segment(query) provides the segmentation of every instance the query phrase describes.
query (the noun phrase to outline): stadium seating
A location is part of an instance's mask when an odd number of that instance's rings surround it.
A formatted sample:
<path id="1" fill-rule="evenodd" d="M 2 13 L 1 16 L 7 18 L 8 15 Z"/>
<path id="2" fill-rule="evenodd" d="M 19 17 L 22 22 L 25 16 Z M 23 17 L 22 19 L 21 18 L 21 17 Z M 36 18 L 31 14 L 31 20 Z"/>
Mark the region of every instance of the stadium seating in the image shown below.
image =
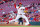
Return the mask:
<path id="1" fill-rule="evenodd" d="M 7 2 L 0 5 L 0 8 L 4 10 L 0 10 L 0 18 L 3 15 L 3 12 L 5 12 L 5 14 L 7 14 L 10 13 L 10 11 L 12 11 L 14 12 L 17 11 L 17 9 L 16 10 L 13 3 L 13 1 L 10 2 Z M 31 22 L 32 21 L 32 22 L 37 22 L 38 21 L 40 22 L 40 12 L 38 11 L 40 9 L 40 6 L 37 5 L 36 8 L 32 9 L 31 8 L 29 10 L 31 10 L 31 14 L 28 15 L 30 17 L 29 20 Z M 22 4 L 23 4 L 23 6 L 31 5 L 32 3 L 35 3 L 36 4 L 37 3 L 38 4 L 38 1 L 35 0 L 30 0 L 29 2 L 28 0 L 22 1 L 22 0 L 16 2 L 16 5 L 18 5 L 20 1 L 21 1 Z M 2 19 L 0 19 L 0 22 L 2 21 Z M 5 22 L 6 20 L 4 21 Z M 35 1 L 36 1 L 36 2 Z M 17 14 L 17 13 L 16 13 Z M 3 17 L 2 18 L 3 18 Z M 32 18 L 31 17 L 32 17 Z M 4 19 L 3 19 L 4 20 Z"/>

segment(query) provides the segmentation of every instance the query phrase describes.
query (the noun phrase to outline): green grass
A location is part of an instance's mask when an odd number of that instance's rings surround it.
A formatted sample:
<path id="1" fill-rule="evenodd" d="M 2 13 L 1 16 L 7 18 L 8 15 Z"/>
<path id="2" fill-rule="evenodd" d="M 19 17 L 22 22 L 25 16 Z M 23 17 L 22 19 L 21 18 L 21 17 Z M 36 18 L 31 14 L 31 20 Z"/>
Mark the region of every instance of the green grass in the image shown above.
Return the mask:
<path id="1" fill-rule="evenodd" d="M 0 26 L 1 27 L 40 27 L 40 26 Z"/>

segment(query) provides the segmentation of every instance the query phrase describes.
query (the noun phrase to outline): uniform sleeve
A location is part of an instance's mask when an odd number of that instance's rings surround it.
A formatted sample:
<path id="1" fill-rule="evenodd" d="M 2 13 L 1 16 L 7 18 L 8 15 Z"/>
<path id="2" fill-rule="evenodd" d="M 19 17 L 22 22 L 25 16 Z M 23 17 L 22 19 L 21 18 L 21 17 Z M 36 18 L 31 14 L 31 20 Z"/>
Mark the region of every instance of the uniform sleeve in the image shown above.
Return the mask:
<path id="1" fill-rule="evenodd" d="M 26 7 L 25 10 L 28 10 Z"/>
<path id="2" fill-rule="evenodd" d="M 16 8 L 16 4 L 14 4 L 15 9 Z"/>
<path id="3" fill-rule="evenodd" d="M 14 7 L 18 9 L 18 5 L 17 7 L 15 3 L 14 6 Z"/>

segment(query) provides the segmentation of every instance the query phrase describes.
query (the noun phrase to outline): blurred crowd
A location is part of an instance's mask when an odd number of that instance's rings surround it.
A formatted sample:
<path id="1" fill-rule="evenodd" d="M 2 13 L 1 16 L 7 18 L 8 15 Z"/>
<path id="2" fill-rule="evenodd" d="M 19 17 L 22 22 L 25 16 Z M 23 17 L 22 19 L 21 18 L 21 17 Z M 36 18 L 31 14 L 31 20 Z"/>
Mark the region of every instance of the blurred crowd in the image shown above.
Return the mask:
<path id="1" fill-rule="evenodd" d="M 4 14 L 0 17 L 0 22 L 9 22 L 10 19 L 10 21 L 16 18 L 16 14 L 14 12 L 10 12 L 12 13 Z"/>
<path id="2" fill-rule="evenodd" d="M 15 0 L 0 0 L 0 5 L 4 3 L 13 1 Z"/>
<path id="3" fill-rule="evenodd" d="M 30 23 L 31 22 L 40 22 L 40 10 L 39 6 L 40 8 L 40 3 L 36 4 L 38 3 L 31 3 L 30 6 L 32 7 L 28 7 L 27 13 L 24 14 L 28 17 Z M 0 22 L 8 22 L 10 20 L 15 19 L 17 15 L 17 10 L 16 12 L 10 11 L 11 12 L 7 14 L 3 14 L 0 18 Z M 3 1 L 0 0 L 0 5 L 4 3 L 9 2 L 13 2 L 13 0 L 1 0 Z M 13 4 L 14 3 L 12 3 L 12 4 Z M 9 6 L 9 5 L 8 4 L 8 6 Z"/>

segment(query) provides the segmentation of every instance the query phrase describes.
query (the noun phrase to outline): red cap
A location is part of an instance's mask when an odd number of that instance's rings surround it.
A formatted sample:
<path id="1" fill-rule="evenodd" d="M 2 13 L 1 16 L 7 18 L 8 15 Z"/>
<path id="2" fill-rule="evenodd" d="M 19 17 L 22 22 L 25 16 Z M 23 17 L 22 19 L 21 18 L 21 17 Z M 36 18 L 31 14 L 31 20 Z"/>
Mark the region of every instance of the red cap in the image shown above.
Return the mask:
<path id="1" fill-rule="evenodd" d="M 21 4 L 23 3 L 18 3 Z"/>

